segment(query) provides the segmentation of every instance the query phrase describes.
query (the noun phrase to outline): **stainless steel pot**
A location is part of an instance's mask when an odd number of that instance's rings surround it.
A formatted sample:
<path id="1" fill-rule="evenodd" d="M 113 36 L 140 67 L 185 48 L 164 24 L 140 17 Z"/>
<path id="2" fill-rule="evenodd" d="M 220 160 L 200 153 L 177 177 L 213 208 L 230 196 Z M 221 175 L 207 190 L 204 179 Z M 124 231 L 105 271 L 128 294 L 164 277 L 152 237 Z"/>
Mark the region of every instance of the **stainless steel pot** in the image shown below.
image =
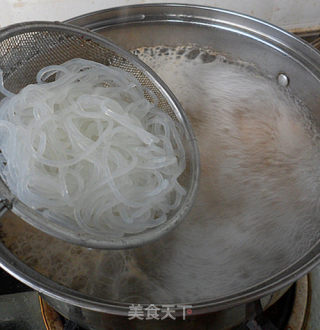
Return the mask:
<path id="1" fill-rule="evenodd" d="M 173 47 L 192 44 L 204 48 L 210 48 L 231 58 L 251 63 L 265 74 L 285 85 L 289 82 L 292 93 L 302 100 L 313 113 L 315 120 L 319 120 L 320 55 L 317 51 L 295 36 L 269 24 L 247 16 L 219 9 L 188 5 L 158 4 L 156 5 L 142 5 L 108 9 L 69 20 L 69 23 L 82 26 L 102 34 L 121 46 L 130 50 L 145 46 L 148 47 L 162 45 Z M 1 266 L 14 276 L 35 289 L 45 296 L 51 305 L 66 316 L 83 324 L 102 327 L 116 316 L 124 316 L 123 322 L 127 321 L 128 307 L 130 303 L 122 302 L 114 296 L 110 299 L 105 286 L 108 280 L 104 276 L 118 277 L 116 273 L 112 274 L 111 264 L 121 264 L 122 259 L 134 255 L 137 264 L 130 264 L 131 272 L 143 277 L 147 273 L 152 274 L 153 265 L 147 252 L 161 249 L 161 244 L 175 244 L 175 236 L 169 236 L 160 242 L 130 252 L 125 256 L 116 251 L 111 253 L 84 249 L 66 244 L 37 231 L 17 219 L 12 219 L 13 215 L 2 218 L 2 240 L 4 244 L 0 246 Z M 156 303 L 187 303 L 192 305 L 194 315 L 221 310 L 261 298 L 292 283 L 309 271 L 318 263 L 320 254 L 319 232 L 314 233 L 308 245 L 298 248 L 295 260 L 279 260 L 274 256 L 278 262 L 256 259 L 249 265 L 244 262 L 250 281 L 241 280 L 241 276 L 237 277 L 239 269 L 234 269 L 234 277 L 229 273 L 225 274 L 224 283 L 233 282 L 232 289 L 221 283 L 219 292 L 206 287 L 210 282 L 210 277 L 205 279 L 200 289 L 202 298 L 193 300 L 192 294 L 174 298 L 170 301 L 161 301 L 161 292 L 157 295 L 156 289 L 150 281 L 150 291 L 155 290 Z M 184 279 L 187 293 L 187 284 L 193 286 L 192 276 L 184 273 L 180 279 L 175 278 L 175 284 L 183 286 Z M 255 269 L 265 267 L 266 271 L 264 277 L 255 277 Z M 214 274 L 215 266 L 208 253 L 206 262 L 211 266 Z M 131 284 L 139 291 L 139 283 L 135 282 Z M 74 263 L 73 267 L 63 269 L 68 263 Z M 272 238 L 266 235 L 265 239 L 269 240 L 272 246 Z M 99 267 L 104 269 L 104 273 L 99 273 Z M 101 283 L 92 283 L 93 278 Z M 213 273 L 211 280 L 216 281 Z M 178 310 L 177 315 L 181 315 L 182 311 Z M 151 301 L 147 299 L 141 303 Z M 305 234 L 301 231 L 300 236 Z"/>

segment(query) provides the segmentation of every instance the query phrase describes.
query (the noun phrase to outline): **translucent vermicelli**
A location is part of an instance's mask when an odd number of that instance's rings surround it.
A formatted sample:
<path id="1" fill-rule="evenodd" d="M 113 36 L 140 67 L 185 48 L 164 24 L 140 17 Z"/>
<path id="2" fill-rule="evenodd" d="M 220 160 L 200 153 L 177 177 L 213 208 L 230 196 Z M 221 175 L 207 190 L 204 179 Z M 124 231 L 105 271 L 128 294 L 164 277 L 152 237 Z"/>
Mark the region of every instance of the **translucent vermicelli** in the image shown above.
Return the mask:
<path id="1" fill-rule="evenodd" d="M 166 221 L 168 213 L 178 207 L 186 190 L 179 184 L 178 179 L 185 169 L 185 157 L 184 148 L 180 137 L 182 133 L 180 126 L 169 115 L 158 109 L 156 96 L 141 85 L 134 76 L 120 69 L 81 59 L 73 59 L 61 65 L 48 66 L 39 71 L 36 84 L 26 86 L 17 95 L 5 90 L 1 82 L 0 91 L 5 97 L 0 104 L 0 146 L 5 163 L 2 167 L 3 176 L 10 190 L 23 202 L 30 207 L 42 211 L 51 221 L 76 221 L 82 230 L 97 234 L 111 233 L 122 236 L 126 233 L 137 233 Z M 154 101 L 150 103 L 145 97 L 146 92 Z"/>

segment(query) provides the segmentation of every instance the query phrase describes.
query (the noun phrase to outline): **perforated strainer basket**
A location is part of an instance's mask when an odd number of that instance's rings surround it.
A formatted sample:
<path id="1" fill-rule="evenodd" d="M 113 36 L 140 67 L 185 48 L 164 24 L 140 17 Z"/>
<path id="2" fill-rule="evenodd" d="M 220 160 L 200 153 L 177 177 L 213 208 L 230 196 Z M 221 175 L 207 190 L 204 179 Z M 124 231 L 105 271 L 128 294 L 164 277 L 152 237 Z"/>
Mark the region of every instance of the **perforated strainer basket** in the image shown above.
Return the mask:
<path id="1" fill-rule="evenodd" d="M 184 130 L 183 142 L 186 154 L 186 169 L 182 176 L 182 184 L 187 192 L 178 209 L 169 214 L 167 221 L 158 226 L 137 234 L 127 234 L 121 238 L 103 237 L 82 231 L 75 223 L 71 225 L 62 221 L 52 221 L 46 218 L 42 213 L 27 206 L 11 193 L 4 181 L 0 179 L 0 192 L 2 212 L 12 208 L 13 212 L 33 226 L 49 234 L 72 243 L 95 248 L 127 248 L 141 245 L 147 242 L 154 240 L 169 231 L 185 218 L 194 201 L 199 178 L 199 155 L 195 139 L 190 125 L 182 108 L 168 88 L 152 70 L 134 56 L 113 44 L 99 35 L 80 28 L 65 24 L 54 22 L 29 22 L 10 26 L 0 30 L 0 67 L 3 72 L 4 87 L 15 94 L 26 86 L 36 82 L 36 75 L 41 68 L 50 65 L 58 65 L 74 58 L 81 58 L 120 68 L 134 75 L 141 84 L 156 94 L 159 100 L 158 108 L 169 114 L 174 120 L 179 121 Z"/>

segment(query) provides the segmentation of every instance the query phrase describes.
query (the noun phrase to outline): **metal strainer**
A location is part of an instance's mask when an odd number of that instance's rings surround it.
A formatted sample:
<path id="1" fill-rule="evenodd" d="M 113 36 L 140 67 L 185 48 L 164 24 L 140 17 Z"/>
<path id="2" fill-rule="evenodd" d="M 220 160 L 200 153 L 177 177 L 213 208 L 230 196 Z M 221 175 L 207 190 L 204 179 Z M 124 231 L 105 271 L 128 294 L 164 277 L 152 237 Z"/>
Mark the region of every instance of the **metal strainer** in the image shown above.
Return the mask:
<path id="1" fill-rule="evenodd" d="M 167 221 L 156 227 L 148 229 L 141 233 L 135 234 L 127 234 L 121 238 L 102 238 L 83 231 L 77 226 L 64 225 L 63 221 L 52 222 L 36 210 L 32 209 L 17 199 L 10 191 L 3 180 L 0 180 L 0 196 L 2 203 L 2 213 L 8 209 L 12 208 L 13 212 L 35 227 L 49 234 L 72 243 L 95 248 L 127 248 L 137 246 L 153 240 L 169 231 L 184 218 L 191 207 L 195 197 L 199 176 L 199 155 L 193 132 L 182 108 L 168 88 L 152 70 L 134 56 L 120 48 L 104 38 L 92 32 L 73 26 L 56 22 L 29 22 L 10 26 L 0 30 L 0 67 L 3 71 L 3 75 L 5 88 L 12 92 L 16 93 L 29 84 L 35 83 L 36 75 L 39 70 L 48 65 L 61 64 L 73 58 L 81 58 L 120 68 L 134 75 L 141 84 L 156 94 L 159 100 L 158 108 L 167 113 L 175 120 L 180 122 L 184 130 L 183 142 L 186 153 L 187 166 L 181 182 L 186 189 L 187 193 L 178 209 L 168 215 Z"/>

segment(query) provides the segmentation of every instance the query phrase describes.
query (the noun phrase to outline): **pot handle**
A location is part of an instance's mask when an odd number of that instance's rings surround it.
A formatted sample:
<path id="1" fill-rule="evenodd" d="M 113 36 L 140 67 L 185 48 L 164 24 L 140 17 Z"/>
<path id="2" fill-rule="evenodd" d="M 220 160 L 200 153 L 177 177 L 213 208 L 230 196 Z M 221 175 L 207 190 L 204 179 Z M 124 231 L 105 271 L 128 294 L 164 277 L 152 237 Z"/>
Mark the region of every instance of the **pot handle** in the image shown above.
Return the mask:
<path id="1" fill-rule="evenodd" d="M 2 198 L 0 198 L 0 218 L 8 211 L 12 209 L 12 201 L 11 203 L 8 199 Z"/>

